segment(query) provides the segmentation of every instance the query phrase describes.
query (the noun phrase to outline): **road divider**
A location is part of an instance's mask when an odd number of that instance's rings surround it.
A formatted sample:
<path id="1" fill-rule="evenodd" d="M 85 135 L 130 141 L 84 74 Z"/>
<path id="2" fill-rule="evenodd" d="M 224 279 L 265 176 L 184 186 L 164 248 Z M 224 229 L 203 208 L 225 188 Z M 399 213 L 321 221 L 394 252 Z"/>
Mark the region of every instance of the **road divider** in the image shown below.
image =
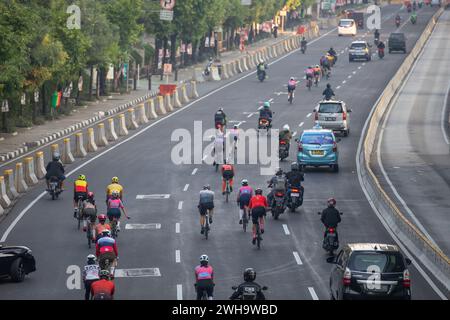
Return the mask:
<path id="1" fill-rule="evenodd" d="M 167 113 L 164 103 L 164 99 L 163 96 L 159 96 L 161 95 L 157 96 L 157 107 L 156 111 L 158 115 L 166 115 Z"/>
<path id="2" fill-rule="evenodd" d="M 135 111 L 134 108 L 131 108 L 127 110 L 128 117 L 127 115 L 126 120 L 126 128 L 129 130 L 135 130 L 139 127 L 136 121 Z"/>
<path id="3" fill-rule="evenodd" d="M 194 99 L 199 98 L 199 95 L 197 91 L 197 82 L 195 81 L 190 81 L 191 87 L 190 95 L 189 98 Z"/>
<path id="4" fill-rule="evenodd" d="M 200 83 L 205 82 L 205 80 L 203 76 L 203 72 L 202 68 L 198 68 L 198 67 L 193 69 L 193 80 Z"/>
<path id="5" fill-rule="evenodd" d="M 172 96 L 172 103 L 174 108 L 181 108 L 182 106 L 182 104 L 179 98 L 179 88 L 177 87 L 174 92 Z"/>
<path id="6" fill-rule="evenodd" d="M 110 142 L 118 140 L 118 136 L 115 130 L 115 125 L 114 120 L 115 119 L 112 118 L 108 119 L 108 129 L 106 135 L 108 141 Z"/>
<path id="7" fill-rule="evenodd" d="M 172 104 L 171 101 L 171 96 L 169 94 L 165 94 L 167 95 L 164 95 L 164 104 L 167 112 L 173 112 L 174 109 Z"/>
<path id="8" fill-rule="evenodd" d="M 148 113 L 148 118 L 153 120 L 154 118 L 155 120 L 158 116 L 156 112 L 154 99 L 152 98 L 147 101 Z"/>
<path id="9" fill-rule="evenodd" d="M 146 112 L 145 104 L 139 104 L 137 108 L 137 119 L 136 121 L 138 125 L 145 125 L 149 121 L 147 117 Z"/>
<path id="10" fill-rule="evenodd" d="M 37 184 L 39 182 L 37 177 L 35 173 L 34 161 L 33 157 L 26 157 L 24 160 L 24 177 L 26 184 L 30 187 Z"/>
<path id="11" fill-rule="evenodd" d="M 7 194 L 5 181 L 4 176 L 0 176 L 0 206 L 3 208 L 1 209 L 9 207 L 11 205 L 11 201 Z"/>
<path id="12" fill-rule="evenodd" d="M 94 129 L 92 128 L 88 128 L 87 133 L 86 151 L 89 152 L 95 152 L 99 149 L 98 148 L 95 142 L 95 136 Z"/>
<path id="13" fill-rule="evenodd" d="M 24 176 L 23 164 L 22 162 L 18 162 L 17 164 L 16 162 L 15 175 L 15 187 L 18 193 L 25 193 L 28 189 L 28 187 L 25 181 Z"/>
<path id="14" fill-rule="evenodd" d="M 129 134 L 128 130 L 126 126 L 125 114 L 120 114 L 118 118 L 119 118 L 119 136 L 125 136 Z"/>
<path id="15" fill-rule="evenodd" d="M 109 145 L 109 143 L 106 137 L 105 127 L 104 123 L 100 123 L 97 127 L 97 136 L 96 143 L 98 147 L 105 147 Z"/>
<path id="16" fill-rule="evenodd" d="M 44 179 L 47 172 L 46 171 L 45 163 L 44 158 L 44 154 L 42 151 L 38 151 L 35 155 L 35 161 L 36 175 L 38 179 Z"/>
<path id="17" fill-rule="evenodd" d="M 86 157 L 87 153 L 84 147 L 83 138 L 83 133 L 79 132 L 81 133 L 76 133 L 75 137 L 76 139 L 75 147 L 75 151 L 74 156 L 78 158 L 82 158 Z"/>
<path id="18" fill-rule="evenodd" d="M 6 190 L 8 196 L 10 200 L 13 200 L 19 197 L 19 193 L 17 191 L 15 185 L 14 172 L 12 169 L 8 169 L 4 171 L 5 182 Z"/>

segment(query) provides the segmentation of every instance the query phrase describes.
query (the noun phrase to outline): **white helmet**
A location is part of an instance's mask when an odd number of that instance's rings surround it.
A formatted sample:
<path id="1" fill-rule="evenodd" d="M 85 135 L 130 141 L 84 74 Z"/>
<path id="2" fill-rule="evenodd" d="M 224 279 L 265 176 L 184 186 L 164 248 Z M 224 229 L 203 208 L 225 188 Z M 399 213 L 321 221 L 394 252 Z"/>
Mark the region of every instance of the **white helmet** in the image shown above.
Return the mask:
<path id="1" fill-rule="evenodd" d="M 290 77 L 290 80 L 293 81 L 295 80 L 294 77 Z"/>
<path id="2" fill-rule="evenodd" d="M 289 131 L 290 129 L 289 125 L 287 124 L 286 123 L 283 127 L 283 130 Z"/>
<path id="3" fill-rule="evenodd" d="M 209 261 L 209 257 L 205 254 L 202 254 L 200 258 L 200 263 L 203 262 L 207 262 Z"/>
<path id="4" fill-rule="evenodd" d="M 91 262 L 95 263 L 96 261 L 96 256 L 92 254 L 89 254 L 87 257 L 87 263 Z"/>

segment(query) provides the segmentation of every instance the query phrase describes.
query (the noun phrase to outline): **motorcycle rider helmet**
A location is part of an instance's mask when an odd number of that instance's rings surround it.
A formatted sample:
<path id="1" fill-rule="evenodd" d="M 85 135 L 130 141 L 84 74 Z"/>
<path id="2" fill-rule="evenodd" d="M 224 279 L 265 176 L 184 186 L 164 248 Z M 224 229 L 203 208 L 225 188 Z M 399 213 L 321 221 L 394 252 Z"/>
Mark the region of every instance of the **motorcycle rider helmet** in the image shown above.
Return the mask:
<path id="1" fill-rule="evenodd" d="M 208 265 L 209 261 L 209 257 L 205 254 L 202 254 L 200 257 L 200 264 L 204 266 Z"/>
<path id="2" fill-rule="evenodd" d="M 283 130 L 288 131 L 290 130 L 290 128 L 288 124 L 286 124 L 283 126 Z"/>
<path id="3" fill-rule="evenodd" d="M 60 159 L 60 154 L 57 152 L 56 151 L 53 155 L 53 161 L 59 161 Z"/>
<path id="4" fill-rule="evenodd" d="M 261 188 L 257 188 L 255 191 L 255 195 L 262 195 L 263 192 Z"/>
<path id="5" fill-rule="evenodd" d="M 325 86 L 328 88 L 331 88 L 331 85 L 329 83 Z"/>
<path id="6" fill-rule="evenodd" d="M 269 108 L 270 106 L 270 102 L 266 101 L 264 103 L 264 108 Z"/>
<path id="7" fill-rule="evenodd" d="M 115 176 L 116 177 L 113 177 L 111 181 L 113 182 L 111 183 L 119 183 L 119 178 Z"/>
<path id="8" fill-rule="evenodd" d="M 111 237 L 111 231 L 107 229 L 104 229 L 102 232 L 102 237 Z"/>
<path id="9" fill-rule="evenodd" d="M 90 265 L 95 264 L 96 262 L 96 256 L 92 254 L 89 254 L 87 257 L 87 264 Z"/>
<path id="10" fill-rule="evenodd" d="M 107 270 L 102 270 L 99 272 L 99 276 L 101 279 L 105 279 L 109 278 L 110 274 L 111 273 Z"/>
<path id="11" fill-rule="evenodd" d="M 78 177 L 78 180 L 85 181 L 86 181 L 86 176 L 82 174 L 81 173 Z"/>
<path id="12" fill-rule="evenodd" d="M 282 176 L 283 172 L 284 171 L 280 168 L 278 168 L 276 172 L 276 176 Z"/>
<path id="13" fill-rule="evenodd" d="M 291 165 L 291 170 L 294 171 L 299 171 L 299 166 L 297 162 L 293 162 Z"/>
<path id="14" fill-rule="evenodd" d="M 244 186 L 248 186 L 248 180 L 247 179 L 243 179 L 241 182 L 241 185 Z"/>
<path id="15" fill-rule="evenodd" d="M 204 185 L 203 190 L 210 190 L 210 185 L 208 184 L 206 185 Z"/>
<path id="16" fill-rule="evenodd" d="M 99 222 L 105 222 L 107 217 L 105 216 L 107 215 L 102 214 L 101 213 L 98 217 Z"/>
<path id="17" fill-rule="evenodd" d="M 235 129 L 238 129 L 238 126 L 236 125 L 235 124 L 233 128 Z"/>
<path id="18" fill-rule="evenodd" d="M 328 206 L 330 207 L 334 207 L 336 205 L 336 201 L 335 198 L 331 197 L 333 198 L 329 198 L 327 201 Z"/>
<path id="19" fill-rule="evenodd" d="M 244 278 L 244 281 L 249 282 L 251 282 L 255 280 L 256 278 L 256 273 L 254 269 L 252 268 L 246 268 L 243 274 Z"/>
<path id="20" fill-rule="evenodd" d="M 113 190 L 111 194 L 113 199 L 117 199 L 119 196 L 119 192 L 117 190 Z"/>

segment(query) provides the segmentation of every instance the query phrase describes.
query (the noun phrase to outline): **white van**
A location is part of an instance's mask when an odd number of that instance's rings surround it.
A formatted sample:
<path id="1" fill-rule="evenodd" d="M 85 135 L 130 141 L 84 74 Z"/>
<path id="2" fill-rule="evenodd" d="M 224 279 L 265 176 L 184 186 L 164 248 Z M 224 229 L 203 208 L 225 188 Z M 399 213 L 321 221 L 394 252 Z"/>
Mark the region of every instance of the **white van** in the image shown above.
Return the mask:
<path id="1" fill-rule="evenodd" d="M 350 35 L 355 36 L 357 33 L 357 28 L 356 23 L 354 19 L 342 19 L 339 21 L 338 30 L 338 34 L 339 36 L 346 35 Z"/>

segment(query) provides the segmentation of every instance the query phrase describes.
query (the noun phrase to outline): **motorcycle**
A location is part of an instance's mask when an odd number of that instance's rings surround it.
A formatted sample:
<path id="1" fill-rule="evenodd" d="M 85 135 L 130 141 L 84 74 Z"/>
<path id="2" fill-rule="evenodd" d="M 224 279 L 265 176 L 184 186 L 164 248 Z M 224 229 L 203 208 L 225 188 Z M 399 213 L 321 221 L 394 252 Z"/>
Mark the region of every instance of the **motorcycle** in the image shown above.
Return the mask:
<path id="1" fill-rule="evenodd" d="M 269 120 L 266 118 L 260 118 L 258 124 L 258 133 L 261 130 L 267 130 L 268 133 L 271 126 Z"/>
<path id="2" fill-rule="evenodd" d="M 413 15 L 410 17 L 410 20 L 413 25 L 414 24 L 416 23 L 417 19 L 417 17 Z"/>
<path id="3" fill-rule="evenodd" d="M 265 70 L 269 69 L 268 68 L 267 64 L 265 64 L 263 70 L 258 67 L 257 72 L 257 77 L 260 82 L 262 82 L 266 79 L 268 78 Z"/>
<path id="4" fill-rule="evenodd" d="M 285 202 L 285 195 L 284 193 L 279 191 L 275 191 L 274 194 L 274 198 L 272 202 L 271 208 L 272 216 L 276 220 L 278 220 L 279 215 L 284 213 L 285 209 L 286 209 Z"/>
<path id="5" fill-rule="evenodd" d="M 305 54 L 307 47 L 306 45 L 302 45 L 301 48 L 302 55 L 303 54 Z"/>
<path id="6" fill-rule="evenodd" d="M 287 206 L 291 211 L 291 212 L 295 212 L 295 210 L 303 204 L 303 190 L 302 188 L 292 187 L 291 185 L 290 189 Z"/>
<path id="7" fill-rule="evenodd" d="M 379 38 L 377 36 L 374 40 L 374 45 L 377 46 L 378 46 L 379 42 Z"/>
<path id="8" fill-rule="evenodd" d="M 254 286 L 248 286 L 246 287 L 245 287 L 242 294 L 237 298 L 234 300 L 256 300 L 257 296 L 257 293 Z M 239 289 L 238 288 L 237 286 L 233 286 L 232 288 L 235 292 Z M 266 291 L 269 288 L 266 286 L 264 286 L 260 289 Z"/>
<path id="9" fill-rule="evenodd" d="M 323 241 L 322 246 L 325 251 L 329 252 L 330 256 L 334 255 L 334 251 L 339 247 L 338 235 L 337 234 L 337 229 L 333 227 L 327 227 Z M 340 216 L 344 213 L 340 212 Z M 321 215 L 321 212 L 318 212 L 319 215 Z"/>
<path id="10" fill-rule="evenodd" d="M 397 29 L 400 25 L 401 21 L 400 19 L 396 19 L 395 22 Z"/>
<path id="11" fill-rule="evenodd" d="M 279 156 L 281 162 L 289 156 L 289 143 L 283 140 L 280 140 L 279 143 Z"/>
<path id="12" fill-rule="evenodd" d="M 384 48 L 378 48 L 378 55 L 380 59 L 383 59 L 384 55 Z"/>
<path id="13" fill-rule="evenodd" d="M 49 189 L 47 190 L 49 194 L 52 198 L 52 200 L 54 200 L 58 198 L 60 193 L 62 193 L 61 186 L 61 184 L 58 177 L 52 176 L 49 180 Z"/>
<path id="14" fill-rule="evenodd" d="M 407 11 L 409 14 L 412 10 L 411 4 L 410 3 L 407 7 Z"/>

